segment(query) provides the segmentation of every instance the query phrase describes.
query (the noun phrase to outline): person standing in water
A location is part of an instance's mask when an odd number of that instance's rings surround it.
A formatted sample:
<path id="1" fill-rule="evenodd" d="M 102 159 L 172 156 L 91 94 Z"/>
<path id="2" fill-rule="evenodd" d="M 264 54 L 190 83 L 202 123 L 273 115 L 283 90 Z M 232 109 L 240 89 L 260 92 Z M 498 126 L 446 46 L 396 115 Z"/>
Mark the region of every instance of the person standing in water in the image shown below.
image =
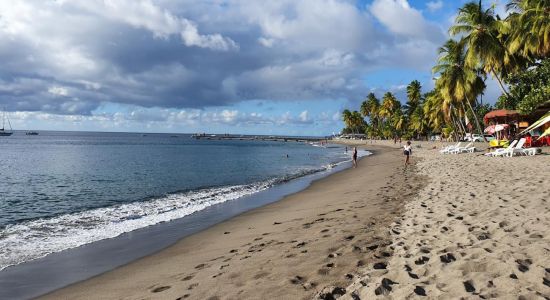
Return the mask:
<path id="1" fill-rule="evenodd" d="M 409 164 L 410 164 L 409 157 L 411 154 L 412 156 L 412 151 L 411 142 L 409 141 L 407 141 L 406 145 L 404 147 L 404 155 L 406 156 L 405 165 L 405 166 Z"/>
<path id="2" fill-rule="evenodd" d="M 357 149 L 355 146 L 353 149 L 352 160 L 354 169 L 355 168 L 357 167 Z"/>

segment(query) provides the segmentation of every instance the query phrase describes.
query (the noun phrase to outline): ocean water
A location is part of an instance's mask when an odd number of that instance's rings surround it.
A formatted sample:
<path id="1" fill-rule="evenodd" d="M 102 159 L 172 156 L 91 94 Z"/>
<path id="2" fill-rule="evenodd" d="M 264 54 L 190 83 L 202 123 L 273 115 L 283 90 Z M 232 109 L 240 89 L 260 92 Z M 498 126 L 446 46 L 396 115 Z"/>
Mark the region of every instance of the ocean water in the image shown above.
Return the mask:
<path id="1" fill-rule="evenodd" d="M 309 174 L 326 171 L 336 165 L 349 160 L 350 156 L 342 146 L 330 145 L 326 148 L 298 142 L 241 141 L 195 140 L 188 135 L 119 133 L 41 132 L 39 136 L 27 136 L 19 132 L 12 136 L 0 138 L 0 269 L 100 240 L 115 237 L 130 231 L 184 217 L 210 206 L 240 198 Z"/>

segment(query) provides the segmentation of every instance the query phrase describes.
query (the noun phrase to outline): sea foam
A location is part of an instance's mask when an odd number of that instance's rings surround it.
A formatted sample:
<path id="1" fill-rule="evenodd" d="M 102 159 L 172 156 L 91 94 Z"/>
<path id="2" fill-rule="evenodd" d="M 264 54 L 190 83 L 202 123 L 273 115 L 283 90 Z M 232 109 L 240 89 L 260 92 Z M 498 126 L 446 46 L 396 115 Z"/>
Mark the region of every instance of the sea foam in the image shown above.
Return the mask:
<path id="1" fill-rule="evenodd" d="M 10 266 L 33 260 L 53 253 L 77 247 L 97 241 L 115 237 L 134 230 L 184 217 L 213 205 L 233 200 L 265 190 L 272 186 L 311 174 L 329 170 L 337 165 L 350 161 L 347 160 L 318 168 L 305 169 L 295 173 L 261 182 L 250 184 L 208 188 L 170 194 L 160 197 L 141 201 L 94 209 L 47 218 L 41 218 L 8 225 L 0 231 L 0 270 Z M 371 155 L 369 151 L 360 151 L 359 156 Z"/>

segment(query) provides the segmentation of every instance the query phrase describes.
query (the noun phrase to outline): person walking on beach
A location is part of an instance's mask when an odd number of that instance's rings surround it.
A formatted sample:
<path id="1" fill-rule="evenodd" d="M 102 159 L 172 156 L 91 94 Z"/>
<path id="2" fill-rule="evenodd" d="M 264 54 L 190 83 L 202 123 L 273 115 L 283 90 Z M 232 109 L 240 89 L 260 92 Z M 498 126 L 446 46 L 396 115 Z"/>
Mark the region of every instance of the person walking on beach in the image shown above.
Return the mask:
<path id="1" fill-rule="evenodd" d="M 407 141 L 406 145 L 404 147 L 404 155 L 406 156 L 405 165 L 405 166 L 409 164 L 410 164 L 409 157 L 411 154 L 412 156 L 412 151 L 411 142 L 409 141 Z"/>
<path id="2" fill-rule="evenodd" d="M 354 169 L 355 168 L 357 167 L 357 149 L 355 146 L 353 149 L 352 160 Z"/>

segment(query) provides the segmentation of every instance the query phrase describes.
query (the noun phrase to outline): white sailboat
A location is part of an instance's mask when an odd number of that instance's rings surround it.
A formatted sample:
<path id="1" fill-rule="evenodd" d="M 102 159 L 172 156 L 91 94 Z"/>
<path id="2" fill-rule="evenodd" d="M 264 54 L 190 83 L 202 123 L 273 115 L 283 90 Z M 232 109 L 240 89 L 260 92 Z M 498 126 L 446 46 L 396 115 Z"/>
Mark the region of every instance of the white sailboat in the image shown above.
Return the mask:
<path id="1" fill-rule="evenodd" d="M 2 126 L 0 129 L 0 136 L 10 136 L 13 134 L 12 130 L 11 123 L 7 117 L 5 111 L 3 111 L 2 118 Z M 7 122 L 10 128 L 10 130 L 8 131 L 5 130 L 5 122 L 7 118 Z"/>

